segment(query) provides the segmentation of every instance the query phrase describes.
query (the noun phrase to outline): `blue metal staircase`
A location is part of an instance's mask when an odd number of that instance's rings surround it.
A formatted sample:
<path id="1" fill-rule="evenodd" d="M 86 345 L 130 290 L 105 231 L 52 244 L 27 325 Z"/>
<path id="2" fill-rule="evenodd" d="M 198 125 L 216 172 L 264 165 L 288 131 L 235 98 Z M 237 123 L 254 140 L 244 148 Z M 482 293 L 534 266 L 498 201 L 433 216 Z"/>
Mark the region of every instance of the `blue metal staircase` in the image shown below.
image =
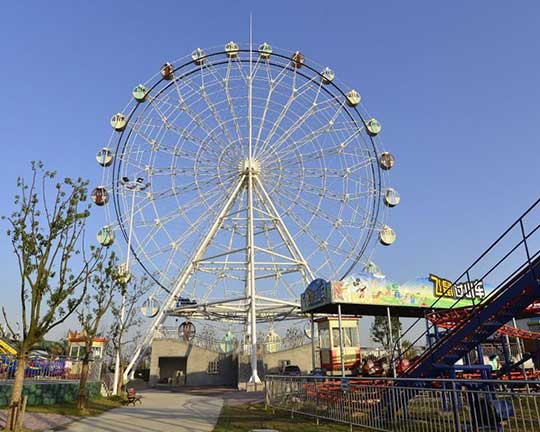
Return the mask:
<path id="1" fill-rule="evenodd" d="M 447 331 L 404 372 L 407 377 L 416 378 L 432 377 L 440 375 L 446 371 L 473 349 L 486 340 L 505 324 L 521 313 L 534 301 L 540 299 L 540 284 L 535 274 L 540 274 L 540 255 L 530 262 L 526 263 L 516 275 L 506 282 L 500 285 L 498 289 L 489 296 L 486 301 L 470 311 L 462 322 L 452 329 Z"/>
<path id="2" fill-rule="evenodd" d="M 522 251 L 527 260 L 480 303 L 468 308 L 464 318 L 451 329 L 440 331 L 435 323 L 426 322 L 427 330 L 412 343 L 411 347 L 420 340 L 425 338 L 428 342 L 428 348 L 399 376 L 410 378 L 433 378 L 443 376 L 455 376 L 455 363 L 476 348 L 481 355 L 481 343 L 484 342 L 505 324 L 522 313 L 532 303 L 540 299 L 540 250 L 533 254 L 530 253 L 531 237 L 540 234 L 540 225 L 536 219 L 532 228 L 526 233 L 524 220 L 532 214 L 533 210 L 540 211 L 540 198 L 496 240 L 456 281 L 471 280 L 469 275 L 479 267 L 485 267 L 486 258 L 491 254 L 518 231 L 521 240 L 499 258 L 497 256 L 496 262 L 480 279 L 490 274 L 503 263 L 508 263 L 508 258 L 517 251 Z M 461 370 L 480 370 L 484 378 L 489 378 L 491 369 L 480 364 L 460 366 Z M 405 352 L 399 350 L 401 343 L 414 326 L 416 322 L 401 335 L 401 340 L 396 341 L 394 348 L 394 359 L 401 358 Z M 464 297 L 456 298 L 455 306 Z"/>

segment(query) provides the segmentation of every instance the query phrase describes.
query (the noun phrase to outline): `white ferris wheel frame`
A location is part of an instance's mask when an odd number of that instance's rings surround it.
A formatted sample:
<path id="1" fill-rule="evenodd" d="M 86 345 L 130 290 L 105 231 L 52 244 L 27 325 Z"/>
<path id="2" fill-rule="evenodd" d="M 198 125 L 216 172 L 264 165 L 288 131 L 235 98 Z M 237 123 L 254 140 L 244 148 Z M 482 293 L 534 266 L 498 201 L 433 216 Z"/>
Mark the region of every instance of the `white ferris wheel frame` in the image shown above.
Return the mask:
<path id="1" fill-rule="evenodd" d="M 299 273 L 305 286 L 316 277 L 283 218 L 264 185 L 260 172 L 259 154 L 254 154 L 253 147 L 252 87 L 253 83 L 253 54 L 260 50 L 254 50 L 250 41 L 249 52 L 249 74 L 246 80 L 248 84 L 248 152 L 239 169 L 239 178 L 233 180 L 225 195 L 227 199 L 215 217 L 179 276 L 134 354 L 132 359 L 124 372 L 126 378 L 133 373 L 144 351 L 150 346 L 155 332 L 168 316 L 177 316 L 196 319 L 200 318 L 236 321 L 240 320 L 245 323 L 251 349 L 251 382 L 260 382 L 257 369 L 257 322 L 277 319 L 295 319 L 301 317 L 299 302 L 275 298 L 258 294 L 256 288 L 258 279 L 290 273 Z M 242 262 L 227 261 L 228 265 L 236 264 L 246 268 L 245 289 L 243 295 L 216 301 L 207 301 L 193 305 L 177 305 L 176 301 L 183 292 L 194 273 L 203 266 L 218 266 L 223 264 L 222 259 L 241 252 L 246 259 Z M 246 241 L 244 246 L 209 256 L 205 256 L 213 240 L 229 218 L 242 221 L 246 227 Z M 277 233 L 288 253 L 279 253 L 270 249 L 258 246 L 255 240 L 255 223 L 266 220 Z M 131 194 L 131 208 L 128 244 L 131 249 L 135 192 Z M 379 189 L 372 192 L 374 197 L 380 199 L 383 191 L 381 183 L 381 171 L 377 170 Z M 259 253 L 272 257 L 272 263 L 256 259 Z M 256 270 L 264 269 L 267 264 L 269 273 L 257 277 Z M 374 231 L 378 221 L 376 216 L 375 221 L 369 230 Z M 374 153 L 378 169 L 377 151 L 373 143 Z M 240 209 L 233 211 L 233 205 L 240 203 Z M 119 224 L 125 235 L 124 227 L 119 219 Z M 325 132 L 313 131 L 313 135 Z M 346 140 L 351 140 L 356 137 L 353 135 Z M 298 124 L 304 122 L 300 117 Z M 247 196 L 245 204 L 243 193 Z M 343 146 L 349 143 L 345 140 Z"/>

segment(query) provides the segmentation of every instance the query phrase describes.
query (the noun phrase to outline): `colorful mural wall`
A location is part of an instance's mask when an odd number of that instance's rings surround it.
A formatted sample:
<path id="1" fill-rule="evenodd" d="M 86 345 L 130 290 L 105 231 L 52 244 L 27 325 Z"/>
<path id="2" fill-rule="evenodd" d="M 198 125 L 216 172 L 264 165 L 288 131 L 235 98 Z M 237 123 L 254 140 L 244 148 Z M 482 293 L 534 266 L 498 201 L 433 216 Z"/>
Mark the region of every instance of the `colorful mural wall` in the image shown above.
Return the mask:
<path id="1" fill-rule="evenodd" d="M 469 306 L 482 300 L 487 293 L 483 281 L 478 280 L 454 285 L 448 280 L 431 274 L 427 277 L 417 278 L 402 284 L 397 283 L 381 275 L 364 272 L 348 276 L 340 281 L 326 281 L 322 279 L 317 279 L 311 282 L 301 297 L 302 310 L 306 311 L 325 304 L 338 303 L 367 304 L 389 306 L 404 306 L 429 307 L 437 301 L 435 307 L 444 309 L 451 307 Z"/>

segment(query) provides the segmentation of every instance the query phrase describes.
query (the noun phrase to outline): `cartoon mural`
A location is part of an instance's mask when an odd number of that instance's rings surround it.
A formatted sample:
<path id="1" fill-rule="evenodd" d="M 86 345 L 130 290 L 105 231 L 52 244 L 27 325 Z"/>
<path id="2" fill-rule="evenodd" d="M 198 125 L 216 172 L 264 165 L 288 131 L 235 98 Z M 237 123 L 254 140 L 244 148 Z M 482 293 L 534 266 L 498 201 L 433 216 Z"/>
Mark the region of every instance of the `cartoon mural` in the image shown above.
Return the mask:
<path id="1" fill-rule="evenodd" d="M 469 306 L 473 304 L 473 300 L 478 304 L 485 295 L 485 289 L 482 281 L 476 280 L 471 282 L 452 285 L 450 281 L 431 274 L 427 277 L 420 277 L 402 284 L 397 283 L 380 274 L 374 274 L 366 272 L 361 272 L 347 277 L 340 281 L 326 281 L 322 279 L 317 279 L 310 283 L 301 298 L 302 310 L 306 311 L 325 304 L 334 303 L 345 303 L 390 306 L 404 306 L 429 307 L 437 301 L 436 308 L 443 308 Z M 462 296 L 466 297 L 458 301 Z"/>

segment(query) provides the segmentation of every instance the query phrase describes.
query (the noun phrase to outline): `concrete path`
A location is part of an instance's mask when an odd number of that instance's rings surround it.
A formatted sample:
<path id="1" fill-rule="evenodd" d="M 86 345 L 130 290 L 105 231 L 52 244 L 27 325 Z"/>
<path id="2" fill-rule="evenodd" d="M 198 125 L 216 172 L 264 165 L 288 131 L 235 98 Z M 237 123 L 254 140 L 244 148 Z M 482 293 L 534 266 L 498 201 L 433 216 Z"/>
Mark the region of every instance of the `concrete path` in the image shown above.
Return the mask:
<path id="1" fill-rule="evenodd" d="M 138 404 L 114 409 L 96 417 L 90 417 L 73 423 L 60 430 L 75 432 L 92 432 L 96 431 L 113 432 L 133 432 L 137 431 L 160 432 L 174 431 L 179 432 L 208 432 L 212 431 L 220 414 L 223 403 L 223 398 L 216 395 L 209 396 L 163 391 L 148 390 L 140 393 L 143 397 L 142 404 Z"/>

